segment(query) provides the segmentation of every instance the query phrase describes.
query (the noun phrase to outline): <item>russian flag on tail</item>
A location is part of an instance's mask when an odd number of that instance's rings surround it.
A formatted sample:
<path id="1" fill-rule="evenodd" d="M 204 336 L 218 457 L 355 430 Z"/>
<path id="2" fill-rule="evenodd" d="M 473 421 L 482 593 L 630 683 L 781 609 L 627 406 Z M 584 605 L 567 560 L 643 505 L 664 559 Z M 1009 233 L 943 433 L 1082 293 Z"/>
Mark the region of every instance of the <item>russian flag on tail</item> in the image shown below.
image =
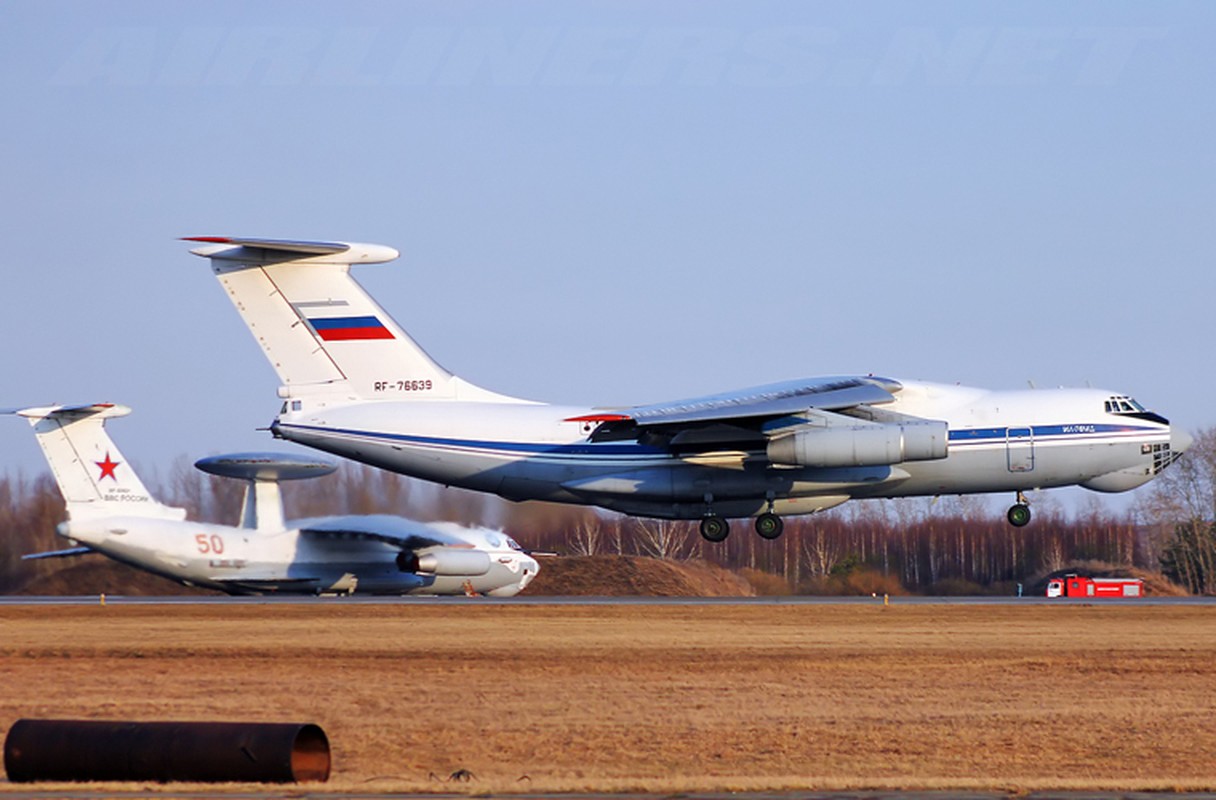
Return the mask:
<path id="1" fill-rule="evenodd" d="M 313 318 L 307 319 L 314 332 L 324 341 L 378 340 L 395 338 L 391 331 L 375 316 Z"/>

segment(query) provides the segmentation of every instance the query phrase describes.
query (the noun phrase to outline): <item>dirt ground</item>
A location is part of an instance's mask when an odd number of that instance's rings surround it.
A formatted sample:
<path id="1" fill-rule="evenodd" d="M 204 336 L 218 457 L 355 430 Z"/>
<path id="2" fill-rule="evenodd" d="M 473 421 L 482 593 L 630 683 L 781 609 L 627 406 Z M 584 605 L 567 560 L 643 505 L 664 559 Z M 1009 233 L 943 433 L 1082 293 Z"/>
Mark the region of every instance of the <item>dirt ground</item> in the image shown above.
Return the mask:
<path id="1" fill-rule="evenodd" d="M 425 604 L 345 605 L 338 601 L 321 605 L 0 607 L 0 731 L 20 717 L 317 722 L 329 735 L 335 764 L 328 789 L 343 791 L 531 792 L 600 790 L 681 791 L 816 789 L 1216 789 L 1216 616 L 1210 608 L 1189 606 L 1017 606 L 809 605 L 609 606 Z M 466 783 L 448 779 L 461 769 L 472 776 Z"/>

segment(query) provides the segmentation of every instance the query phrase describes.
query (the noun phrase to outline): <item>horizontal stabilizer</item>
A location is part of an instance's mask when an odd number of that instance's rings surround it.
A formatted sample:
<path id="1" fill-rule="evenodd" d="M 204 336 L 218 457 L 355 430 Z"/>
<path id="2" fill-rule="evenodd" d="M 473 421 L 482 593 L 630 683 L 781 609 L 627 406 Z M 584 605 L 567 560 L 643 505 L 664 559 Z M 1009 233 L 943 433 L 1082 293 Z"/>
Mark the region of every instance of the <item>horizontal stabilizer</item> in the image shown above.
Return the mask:
<path id="1" fill-rule="evenodd" d="M 80 556 L 95 552 L 92 548 L 82 546 L 67 549 L 37 553 L 23 555 L 21 560 L 36 560 L 52 558 L 63 558 Z"/>
<path id="2" fill-rule="evenodd" d="M 335 242 L 321 242 L 274 239 L 207 236 L 183 237 L 183 241 L 190 241 L 213 244 L 222 244 L 297 253 L 304 253 L 314 255 L 323 255 L 344 252 L 350 249 L 350 244 Z"/>
<path id="3" fill-rule="evenodd" d="M 93 404 L 41 406 L 21 409 L 6 410 L 1 413 L 10 413 L 33 420 L 51 418 L 69 419 L 74 418 L 84 418 L 96 415 L 106 418 L 125 416 L 131 413 L 131 408 L 111 403 L 95 403 Z"/>
<path id="4" fill-rule="evenodd" d="M 194 254 L 218 260 L 257 264 L 278 263 L 308 259 L 319 263 L 336 264 L 381 263 L 396 259 L 401 254 L 394 248 L 382 245 L 345 242 L 311 241 L 244 237 L 198 236 L 194 237 L 183 237 L 183 241 L 198 242 L 207 246 L 191 250 Z"/>

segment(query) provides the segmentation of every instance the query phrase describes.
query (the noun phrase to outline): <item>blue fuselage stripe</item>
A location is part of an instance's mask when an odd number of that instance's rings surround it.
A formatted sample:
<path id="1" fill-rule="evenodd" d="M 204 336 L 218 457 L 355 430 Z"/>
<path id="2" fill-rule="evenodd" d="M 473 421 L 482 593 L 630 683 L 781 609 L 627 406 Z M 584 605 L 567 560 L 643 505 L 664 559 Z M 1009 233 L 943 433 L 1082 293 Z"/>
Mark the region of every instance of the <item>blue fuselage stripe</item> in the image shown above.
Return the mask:
<path id="1" fill-rule="evenodd" d="M 582 442 L 572 444 L 509 442 L 431 437 L 415 435 L 281 424 L 280 428 L 287 430 L 291 429 L 315 433 L 353 436 L 414 444 L 422 446 L 468 450 L 490 450 L 522 454 L 618 456 L 666 455 L 667 451 L 661 448 L 637 444 L 620 443 L 608 444 L 590 444 Z"/>
<path id="2" fill-rule="evenodd" d="M 1011 437 L 1030 437 L 1037 441 L 1048 440 L 1070 440 L 1078 438 L 1094 438 L 1108 436 L 1123 438 L 1132 435 L 1168 434 L 1168 430 L 1163 428 L 1109 424 L 1078 423 L 1072 424 L 1029 426 L 1011 426 L 987 428 L 950 429 L 948 437 L 951 444 L 965 444 L 979 442 L 991 443 L 1005 441 Z"/>
<path id="3" fill-rule="evenodd" d="M 282 429 L 325 435 L 349 436 L 394 442 L 428 448 L 489 451 L 519 455 L 542 455 L 560 457 L 658 457 L 670 455 L 666 449 L 634 443 L 535 443 L 464 439 L 295 425 L 279 424 Z M 948 440 L 952 446 L 1005 443 L 1011 436 L 1032 438 L 1035 443 L 1109 439 L 1123 440 L 1136 435 L 1168 435 L 1168 429 L 1140 426 L 1083 423 L 1062 425 L 954 429 L 949 431 Z"/>

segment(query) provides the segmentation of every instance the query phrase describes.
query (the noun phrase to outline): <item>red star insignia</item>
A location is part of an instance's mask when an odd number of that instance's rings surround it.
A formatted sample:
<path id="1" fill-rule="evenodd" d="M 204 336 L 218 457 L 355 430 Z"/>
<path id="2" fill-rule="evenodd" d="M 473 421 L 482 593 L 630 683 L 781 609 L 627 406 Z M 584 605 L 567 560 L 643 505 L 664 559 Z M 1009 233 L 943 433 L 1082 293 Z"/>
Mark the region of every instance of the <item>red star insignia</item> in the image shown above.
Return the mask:
<path id="1" fill-rule="evenodd" d="M 110 455 L 107 450 L 104 462 L 94 462 L 101 470 L 99 480 L 109 477 L 116 481 L 115 469 L 123 462 L 116 462 L 112 461 Z"/>

